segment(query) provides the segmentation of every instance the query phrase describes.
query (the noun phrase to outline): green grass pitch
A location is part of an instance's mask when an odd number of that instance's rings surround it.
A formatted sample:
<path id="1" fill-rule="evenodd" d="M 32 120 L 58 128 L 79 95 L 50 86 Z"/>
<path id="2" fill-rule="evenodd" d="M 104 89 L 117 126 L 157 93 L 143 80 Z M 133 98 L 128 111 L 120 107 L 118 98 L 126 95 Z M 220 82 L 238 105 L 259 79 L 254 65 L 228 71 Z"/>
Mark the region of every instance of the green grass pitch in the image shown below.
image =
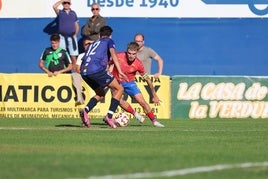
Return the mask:
<path id="1" fill-rule="evenodd" d="M 48 179 L 86 178 L 90 179 L 95 178 L 164 178 L 219 179 L 234 178 L 253 179 L 257 178 L 264 179 L 268 178 L 268 119 L 262 119 L 247 120 L 243 119 L 225 119 L 187 120 L 180 119 L 160 120 L 166 127 L 162 128 L 153 127 L 148 118 L 143 125 L 132 119 L 127 127 L 112 129 L 105 125 L 101 119 L 92 119 L 90 128 L 82 127 L 79 119 L 0 119 L 0 178 L 7 179 L 41 178 Z"/>

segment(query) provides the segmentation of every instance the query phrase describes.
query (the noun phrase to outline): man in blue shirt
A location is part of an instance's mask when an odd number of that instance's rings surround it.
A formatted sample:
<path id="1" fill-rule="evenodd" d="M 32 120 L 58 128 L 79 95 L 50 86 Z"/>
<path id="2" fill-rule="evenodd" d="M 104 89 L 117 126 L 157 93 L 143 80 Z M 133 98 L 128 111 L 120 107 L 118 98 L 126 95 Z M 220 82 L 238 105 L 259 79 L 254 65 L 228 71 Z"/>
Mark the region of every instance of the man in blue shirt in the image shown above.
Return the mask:
<path id="1" fill-rule="evenodd" d="M 82 59 L 82 63 L 80 68 L 80 72 L 83 79 L 91 88 L 95 91 L 96 95 L 90 99 L 88 103 L 84 109 L 80 111 L 80 116 L 84 124 L 88 127 L 90 126 L 90 122 L 88 116 L 88 112 L 92 110 L 100 100 L 104 99 L 105 93 L 104 88 L 108 87 L 112 89 L 113 91 L 112 97 L 110 105 L 109 110 L 105 118 L 106 123 L 112 128 L 116 128 L 118 127 L 114 124 L 113 115 L 118 106 L 123 93 L 123 88 L 114 77 L 107 69 L 109 60 L 112 59 L 114 64 L 117 69 L 119 73 L 119 77 L 127 80 L 127 78 L 122 71 L 120 67 L 116 53 L 114 41 L 111 38 L 112 32 L 113 32 L 112 28 L 108 26 L 105 26 L 100 29 L 100 39 L 92 43 L 87 49 L 83 58 Z"/>
<path id="2" fill-rule="evenodd" d="M 70 8 L 71 4 L 71 0 L 60 0 L 53 5 L 53 8 L 58 17 L 58 34 L 59 32 L 61 38 L 60 42 L 60 47 L 67 50 L 69 53 L 71 57 L 73 66 L 74 67 L 76 63 L 76 58 L 78 55 L 78 49 L 77 36 L 79 32 L 79 27 L 77 14 Z M 61 5 L 64 7 L 61 9 L 57 8 Z"/>

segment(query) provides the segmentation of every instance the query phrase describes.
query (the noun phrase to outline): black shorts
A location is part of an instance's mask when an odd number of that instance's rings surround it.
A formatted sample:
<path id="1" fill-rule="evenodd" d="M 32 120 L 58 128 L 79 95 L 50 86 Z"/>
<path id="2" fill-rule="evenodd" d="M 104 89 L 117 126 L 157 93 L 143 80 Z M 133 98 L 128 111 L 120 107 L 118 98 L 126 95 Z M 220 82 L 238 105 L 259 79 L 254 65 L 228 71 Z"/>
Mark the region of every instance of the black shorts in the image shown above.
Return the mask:
<path id="1" fill-rule="evenodd" d="M 112 74 L 105 70 L 97 73 L 96 73 L 88 75 L 82 76 L 83 80 L 94 90 L 100 87 L 104 88 L 106 87 L 113 81 L 114 77 Z"/>

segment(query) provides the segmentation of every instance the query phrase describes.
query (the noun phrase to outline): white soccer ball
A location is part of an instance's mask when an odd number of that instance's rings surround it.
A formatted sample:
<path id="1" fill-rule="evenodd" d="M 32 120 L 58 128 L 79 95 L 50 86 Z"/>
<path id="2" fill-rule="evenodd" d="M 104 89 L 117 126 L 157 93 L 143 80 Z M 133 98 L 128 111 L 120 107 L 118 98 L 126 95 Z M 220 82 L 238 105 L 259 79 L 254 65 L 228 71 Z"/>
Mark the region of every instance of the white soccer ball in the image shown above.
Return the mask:
<path id="1" fill-rule="evenodd" d="M 127 126 L 130 120 L 129 116 L 127 114 L 123 113 L 119 113 L 115 118 L 115 123 L 118 127 L 121 126 L 119 127 L 123 127 Z"/>

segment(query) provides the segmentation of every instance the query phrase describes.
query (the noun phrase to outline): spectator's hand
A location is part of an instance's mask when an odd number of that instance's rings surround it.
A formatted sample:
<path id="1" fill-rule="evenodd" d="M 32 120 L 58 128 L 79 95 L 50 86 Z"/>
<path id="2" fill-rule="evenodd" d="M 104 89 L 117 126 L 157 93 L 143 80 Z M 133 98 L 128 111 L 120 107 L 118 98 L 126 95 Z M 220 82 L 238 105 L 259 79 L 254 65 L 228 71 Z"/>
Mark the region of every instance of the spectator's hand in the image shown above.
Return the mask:
<path id="1" fill-rule="evenodd" d="M 48 74 L 48 77 L 52 77 L 53 76 L 53 72 L 50 71 L 46 74 Z"/>
<path id="2" fill-rule="evenodd" d="M 62 72 L 58 71 L 55 71 L 54 74 L 54 76 L 56 76 Z"/>
<path id="3" fill-rule="evenodd" d="M 161 100 L 157 97 L 159 96 L 154 96 L 153 99 L 154 104 L 156 105 L 160 105 Z"/>
<path id="4" fill-rule="evenodd" d="M 160 79 L 158 78 L 162 75 L 160 73 L 156 73 L 155 75 L 154 73 L 154 78 L 156 79 Z"/>

